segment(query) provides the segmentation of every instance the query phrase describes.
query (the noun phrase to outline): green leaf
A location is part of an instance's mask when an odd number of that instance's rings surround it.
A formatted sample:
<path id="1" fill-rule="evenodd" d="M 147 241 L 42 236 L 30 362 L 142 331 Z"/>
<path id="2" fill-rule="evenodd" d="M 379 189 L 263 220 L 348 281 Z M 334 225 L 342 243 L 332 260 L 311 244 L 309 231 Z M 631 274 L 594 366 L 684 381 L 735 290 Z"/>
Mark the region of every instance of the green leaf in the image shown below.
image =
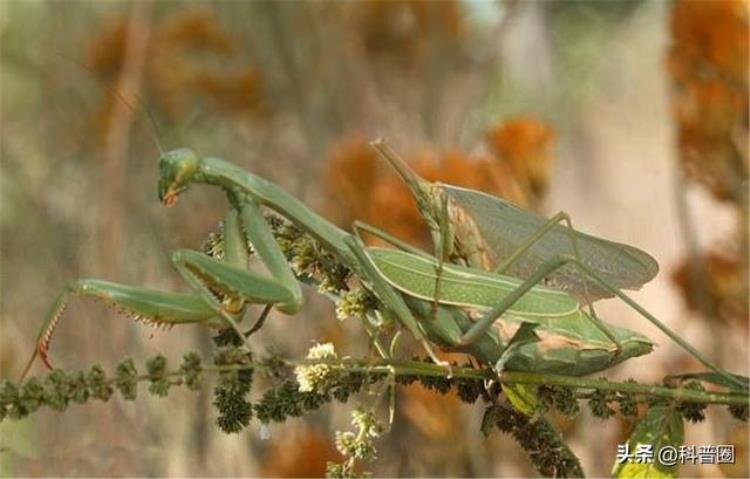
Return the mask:
<path id="1" fill-rule="evenodd" d="M 619 452 L 611 473 L 619 478 L 674 478 L 678 467 L 677 455 L 684 439 L 684 428 L 681 415 L 677 408 L 666 404 L 655 404 L 650 408 L 645 416 L 638 422 L 627 443 L 628 452 L 630 456 L 625 462 L 621 462 Z M 674 461 L 669 460 L 659 452 L 674 452 Z M 647 460 L 639 461 L 639 453 L 650 448 L 652 454 L 642 453 L 640 457 Z"/>
<path id="2" fill-rule="evenodd" d="M 532 416 L 538 408 L 539 402 L 536 386 L 517 384 L 512 385 L 506 384 L 501 384 L 503 391 L 510 402 L 518 411 L 528 416 Z M 495 369 L 498 374 L 501 374 L 506 362 L 524 345 L 539 341 L 539 338 L 535 331 L 539 324 L 527 322 L 523 322 L 508 343 L 501 356 L 496 363 Z"/>
<path id="3" fill-rule="evenodd" d="M 520 412 L 528 416 L 532 416 L 538 408 L 539 400 L 537 393 L 537 386 L 520 384 L 502 384 L 502 389 L 510 403 Z"/>

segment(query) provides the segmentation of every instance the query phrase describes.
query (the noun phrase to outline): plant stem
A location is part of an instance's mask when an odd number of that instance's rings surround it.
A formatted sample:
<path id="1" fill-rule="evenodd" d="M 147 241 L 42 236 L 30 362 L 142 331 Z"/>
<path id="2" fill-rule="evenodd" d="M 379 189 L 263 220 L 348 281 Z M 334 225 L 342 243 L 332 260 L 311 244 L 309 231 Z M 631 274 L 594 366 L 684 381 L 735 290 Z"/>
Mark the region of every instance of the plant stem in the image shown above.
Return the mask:
<path id="1" fill-rule="evenodd" d="M 509 371 L 503 372 L 499 378 L 489 371 L 471 368 L 453 367 L 451 371 L 452 377 L 483 380 L 498 380 L 503 383 L 516 384 L 552 385 L 583 389 L 595 389 L 621 392 L 708 404 L 747 405 L 750 401 L 750 396 L 745 393 L 700 391 L 683 388 L 675 388 L 626 382 L 611 382 L 605 379 L 595 379 L 535 373 Z M 315 359 L 283 360 L 285 364 L 291 367 L 324 364 L 336 369 L 352 372 L 364 372 L 403 375 L 442 377 L 448 374 L 444 367 L 417 361 L 397 361 L 381 360 L 367 361 L 347 359 L 319 358 Z M 249 366 L 219 366 L 203 368 L 206 371 L 214 370 L 219 371 L 245 368 Z M 264 364 L 254 364 L 253 367 L 264 367 Z"/>

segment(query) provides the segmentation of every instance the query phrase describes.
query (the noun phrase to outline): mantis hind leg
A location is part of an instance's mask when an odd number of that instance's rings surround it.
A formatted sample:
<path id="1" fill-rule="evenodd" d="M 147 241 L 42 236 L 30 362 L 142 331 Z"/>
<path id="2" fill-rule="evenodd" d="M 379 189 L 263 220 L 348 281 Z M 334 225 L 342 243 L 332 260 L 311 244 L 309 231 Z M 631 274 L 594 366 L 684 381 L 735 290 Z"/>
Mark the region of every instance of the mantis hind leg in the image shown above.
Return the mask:
<path id="1" fill-rule="evenodd" d="M 50 342 L 69 300 L 71 295 L 88 296 L 96 298 L 117 309 L 134 319 L 156 327 L 170 327 L 177 324 L 202 323 L 213 325 L 221 325 L 220 321 L 212 310 L 197 295 L 186 293 L 173 293 L 140 288 L 96 279 L 78 279 L 66 284 L 50 308 L 36 338 L 36 345 L 33 353 L 20 376 L 22 382 L 38 355 L 47 367 L 52 368 L 48 355 Z"/>
<path id="2" fill-rule="evenodd" d="M 496 266 L 493 272 L 503 274 L 520 258 L 559 223 L 564 222 L 567 226 L 566 232 L 570 238 L 573 255 L 580 262 L 582 257 L 581 257 L 576 234 L 577 232 L 573 225 L 572 220 L 569 214 L 563 211 L 560 211 L 546 221 L 547 222 L 517 248 L 515 252 L 503 260 L 500 264 Z M 583 296 L 586 303 L 592 316 L 597 317 L 595 313 L 588 289 L 588 285 L 584 281 L 583 288 Z"/>
<path id="3" fill-rule="evenodd" d="M 548 219 L 544 225 L 528 238 L 509 256 L 493 269 L 493 272 L 503 274 L 519 259 L 543 237 L 550 232 L 555 225 L 561 222 L 565 222 L 569 228 L 568 232 L 570 236 L 574 256 L 580 260 L 580 256 L 576 236 L 576 231 L 572 223 L 570 216 L 564 211 L 560 211 L 552 217 Z"/>
<path id="4" fill-rule="evenodd" d="M 604 279 L 584 263 L 577 258 L 563 255 L 547 261 L 520 286 L 509 295 L 498 305 L 487 313 L 465 333 L 461 341 L 464 344 L 469 344 L 474 341 L 490 327 L 494 321 L 498 318 L 530 289 L 540 282 L 544 277 L 567 264 L 571 264 L 580 270 L 585 275 L 589 277 L 623 301 L 658 328 L 671 339 L 709 369 L 723 377 L 731 383 L 744 388 L 747 386 L 708 359 L 694 347 L 688 343 L 630 297 Z"/>
<path id="5" fill-rule="evenodd" d="M 447 197 L 443 195 L 441 205 L 441 213 L 439 218 L 438 233 L 435 237 L 435 257 L 437 258 L 436 271 L 436 278 L 432 304 L 432 314 L 433 320 L 436 316 L 440 298 L 441 280 L 445 261 L 445 257 L 450 255 L 452 251 L 453 239 L 448 214 L 448 204 Z M 355 221 L 352 226 L 355 235 L 361 240 L 360 230 L 373 235 L 391 244 L 404 251 L 425 257 L 431 258 L 428 254 L 421 250 L 412 246 L 405 242 L 376 227 L 360 221 Z"/>
<path id="6" fill-rule="evenodd" d="M 577 261 L 582 262 L 575 230 L 570 215 L 564 211 L 560 211 L 546 221 L 547 222 L 517 248 L 515 252 L 503 260 L 493 271 L 501 274 L 506 271 L 536 243 L 547 234 L 559 223 L 564 222 L 567 226 L 566 232 L 570 238 L 573 255 Z M 587 282 L 583 282 L 583 298 L 590 315 L 591 319 L 598 328 L 615 344 L 618 354 L 622 349 L 621 343 L 599 318 L 594 308 L 590 295 Z"/>
<path id="7" fill-rule="evenodd" d="M 449 363 L 440 360 L 422 331 L 417 321 L 402 297 L 382 276 L 367 253 L 364 244 L 358 236 L 350 236 L 345 241 L 347 246 L 358 262 L 365 280 L 370 283 L 370 286 L 376 295 L 388 310 L 392 312 L 415 337 L 420 342 L 430 358 L 437 364 L 450 369 Z"/>

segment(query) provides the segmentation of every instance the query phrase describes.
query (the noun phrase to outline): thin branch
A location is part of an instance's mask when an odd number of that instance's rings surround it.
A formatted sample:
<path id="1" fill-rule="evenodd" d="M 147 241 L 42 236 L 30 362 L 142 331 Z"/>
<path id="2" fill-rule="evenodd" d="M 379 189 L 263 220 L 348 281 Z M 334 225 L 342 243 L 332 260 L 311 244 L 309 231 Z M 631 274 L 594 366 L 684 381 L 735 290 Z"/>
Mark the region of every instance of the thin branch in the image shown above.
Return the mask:
<path id="1" fill-rule="evenodd" d="M 512 371 L 503 372 L 498 379 L 490 370 L 461 367 L 452 367 L 450 377 L 479 380 L 495 380 L 505 384 L 552 385 L 578 389 L 615 391 L 682 401 L 710 404 L 741 405 L 750 405 L 750 394 L 736 392 L 717 392 L 641 384 L 630 382 L 613 382 L 609 380 Z M 279 360 L 288 367 L 325 365 L 335 370 L 402 376 L 444 377 L 449 373 L 443 366 L 417 361 L 340 359 L 316 358 L 317 359 Z M 256 368 L 268 368 L 268 364 L 261 362 L 255 362 L 243 365 L 205 366 L 201 371 L 218 372 Z M 172 371 L 160 376 L 164 378 L 183 375 L 183 371 Z M 139 381 L 154 379 L 148 373 L 135 377 Z"/>

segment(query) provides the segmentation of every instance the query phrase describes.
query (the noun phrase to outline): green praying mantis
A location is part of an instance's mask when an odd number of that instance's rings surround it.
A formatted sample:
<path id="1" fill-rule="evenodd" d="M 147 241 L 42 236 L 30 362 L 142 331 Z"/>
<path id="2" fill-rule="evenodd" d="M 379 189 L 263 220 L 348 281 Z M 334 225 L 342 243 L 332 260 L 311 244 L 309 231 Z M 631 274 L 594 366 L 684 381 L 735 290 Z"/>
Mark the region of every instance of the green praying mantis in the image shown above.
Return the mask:
<path id="1" fill-rule="evenodd" d="M 220 187 L 226 194 L 231 207 L 224 220 L 224 256 L 219 260 L 194 250 L 177 250 L 171 258 L 176 270 L 192 289 L 191 293 L 166 293 L 92 279 L 74 280 L 65 286 L 47 314 L 37 338 L 35 351 L 24 371 L 24 377 L 38 355 L 49 367 L 48 346 L 70 295 L 92 296 L 115 306 L 131 316 L 157 326 L 196 323 L 233 328 L 242 335 L 239 325 L 248 304 L 266 305 L 263 318 L 270 307 L 291 315 L 303 307 L 300 285 L 275 239 L 260 207 L 266 207 L 299 227 L 346 266 L 379 300 L 385 317 L 397 320 L 421 342 L 431 358 L 441 364 L 431 344 L 470 353 L 483 362 L 508 369 L 582 375 L 603 370 L 626 359 L 650 352 L 653 344 L 640 333 L 606 324 L 582 309 L 578 300 L 564 292 L 538 285 L 545 278 L 571 264 L 612 295 L 622 298 L 647 318 L 659 322 L 617 288 L 574 256 L 558 255 L 543 262 L 526 280 L 443 262 L 443 250 L 436 258 L 413 249 L 389 250 L 365 247 L 358 230 L 376 231 L 368 226 L 356 223 L 353 235 L 328 222 L 275 184 L 218 158 L 200 157 L 186 148 L 164 153 L 159 161 L 159 199 L 168 206 L 193 185 L 201 183 Z M 268 269 L 270 278 L 248 269 L 248 242 Z M 441 232 L 440 249 L 446 250 L 448 223 L 444 214 L 436 227 Z M 707 366 L 720 374 L 727 374 L 704 359 Z"/>
<path id="2" fill-rule="evenodd" d="M 447 258 L 476 268 L 539 282 L 556 289 L 567 292 L 589 307 L 590 314 L 596 318 L 592 303 L 597 300 L 616 296 L 648 320 L 705 366 L 734 385 L 747 389 L 747 382 L 721 369 L 624 293 L 620 289 L 637 289 L 655 277 L 659 269 L 657 261 L 647 253 L 635 247 L 586 234 L 574 229 L 569 215 L 561 211 L 549 218 L 544 218 L 524 210 L 505 200 L 479 191 L 438 182 L 432 183 L 418 176 L 381 138 L 370 143 L 376 152 L 393 167 L 410 190 L 431 233 L 439 261 Z"/>
<path id="3" fill-rule="evenodd" d="M 432 234 L 436 250 L 444 249 L 443 254 L 450 259 L 458 258 L 473 267 L 526 279 L 546 262 L 561 255 L 572 255 L 596 273 L 596 278 L 583 273 L 571 263 L 551 272 L 545 279 L 544 284 L 567 292 L 585 303 L 615 296 L 611 287 L 625 289 L 638 288 L 655 277 L 659 269 L 657 261 L 647 253 L 635 247 L 592 236 L 575 230 L 569 215 L 562 211 L 547 219 L 526 211 L 503 199 L 478 191 L 443 183 L 432 183 L 418 176 L 382 139 L 370 142 L 375 151 L 395 169 L 410 190 Z M 567 227 L 558 223 L 565 222 Z"/>

